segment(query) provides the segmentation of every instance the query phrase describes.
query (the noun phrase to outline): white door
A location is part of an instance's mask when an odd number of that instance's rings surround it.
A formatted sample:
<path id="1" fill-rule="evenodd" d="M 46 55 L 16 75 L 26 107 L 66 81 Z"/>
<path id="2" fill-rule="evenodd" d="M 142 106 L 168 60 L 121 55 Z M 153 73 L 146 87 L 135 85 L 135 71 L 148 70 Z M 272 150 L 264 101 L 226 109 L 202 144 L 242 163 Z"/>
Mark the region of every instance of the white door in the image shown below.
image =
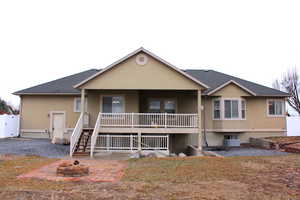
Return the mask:
<path id="1" fill-rule="evenodd" d="M 64 113 L 53 113 L 52 116 L 52 131 L 53 135 L 52 142 L 55 143 L 62 143 L 64 137 L 63 137 L 65 126 L 65 117 Z"/>

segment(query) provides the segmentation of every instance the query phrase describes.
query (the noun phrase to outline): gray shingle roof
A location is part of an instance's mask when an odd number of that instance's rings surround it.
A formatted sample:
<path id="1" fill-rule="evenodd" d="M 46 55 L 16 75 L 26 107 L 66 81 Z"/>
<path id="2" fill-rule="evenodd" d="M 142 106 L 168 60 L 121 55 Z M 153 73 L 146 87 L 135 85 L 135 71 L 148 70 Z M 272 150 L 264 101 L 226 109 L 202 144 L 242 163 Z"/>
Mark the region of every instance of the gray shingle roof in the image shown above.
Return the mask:
<path id="1" fill-rule="evenodd" d="M 212 70 L 183 70 L 183 71 L 205 84 L 209 86 L 210 88 L 206 90 L 204 94 L 206 94 L 229 81 L 232 80 L 244 87 L 253 92 L 258 96 L 288 96 L 288 94 L 284 92 L 261 85 L 248 81 L 232 76 L 225 74 Z M 80 73 L 75 74 L 62 78 L 42 84 L 22 90 L 13 93 L 17 95 L 30 94 L 79 94 L 80 91 L 72 87 L 81 82 L 100 71 L 101 70 L 92 69 L 90 70 L 84 71 Z"/>
<path id="2" fill-rule="evenodd" d="M 94 69 L 90 69 L 92 70 L 89 70 L 78 73 L 52 81 L 32 87 L 15 92 L 14 94 L 18 95 L 23 94 L 80 94 L 80 90 L 73 88 L 73 86 L 100 71 L 101 70 Z"/>
<path id="3" fill-rule="evenodd" d="M 288 96 L 289 94 L 278 90 L 261 85 L 242 79 L 222 73 L 212 70 L 183 70 L 187 73 L 200 80 L 207 85 L 211 87 L 210 88 L 206 90 L 204 94 L 206 94 L 229 81 L 232 80 L 236 82 L 242 86 L 253 92 L 258 96 Z"/>

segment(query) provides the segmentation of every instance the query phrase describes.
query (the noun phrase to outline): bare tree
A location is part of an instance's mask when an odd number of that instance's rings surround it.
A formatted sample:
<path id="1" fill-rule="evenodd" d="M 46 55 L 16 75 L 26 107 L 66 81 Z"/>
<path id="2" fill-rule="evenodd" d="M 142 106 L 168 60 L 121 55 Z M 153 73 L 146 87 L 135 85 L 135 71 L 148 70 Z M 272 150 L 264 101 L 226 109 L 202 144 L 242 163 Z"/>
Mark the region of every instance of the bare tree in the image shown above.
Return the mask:
<path id="1" fill-rule="evenodd" d="M 284 91 L 290 94 L 291 95 L 288 99 L 287 101 L 290 106 L 297 111 L 300 116 L 300 105 L 299 96 L 300 84 L 299 75 L 295 67 L 292 69 L 287 71 L 283 76 L 281 80 L 277 80 L 273 83 L 273 87 L 276 89 L 279 89 Z"/>

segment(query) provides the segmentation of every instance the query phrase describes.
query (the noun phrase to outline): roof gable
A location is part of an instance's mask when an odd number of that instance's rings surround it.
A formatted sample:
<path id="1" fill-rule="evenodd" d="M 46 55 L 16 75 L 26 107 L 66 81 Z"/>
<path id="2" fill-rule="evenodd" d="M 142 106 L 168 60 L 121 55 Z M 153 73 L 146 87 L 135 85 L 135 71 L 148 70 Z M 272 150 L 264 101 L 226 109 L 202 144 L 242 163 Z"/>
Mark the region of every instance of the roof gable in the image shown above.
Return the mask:
<path id="1" fill-rule="evenodd" d="M 155 59 L 163 64 L 167 67 L 178 73 L 184 77 L 195 83 L 201 87 L 206 89 L 210 87 L 208 86 L 192 76 L 191 76 L 173 65 L 159 57 L 147 50 L 141 47 L 141 48 L 138 49 L 108 66 L 99 72 L 90 77 L 75 85 L 74 88 L 79 88 L 88 82 L 105 73 L 115 67 L 120 66 L 120 64 L 131 58 L 136 55 L 140 53 L 143 53 Z"/>
<path id="2" fill-rule="evenodd" d="M 230 80 L 221 85 L 215 88 L 209 92 L 208 91 L 207 95 L 211 95 L 215 94 L 219 91 L 223 89 L 231 84 L 233 84 L 237 86 L 239 88 L 243 90 L 247 93 L 247 96 L 249 96 L 249 94 L 253 96 L 256 96 L 256 94 L 252 91 L 245 87 L 233 80 Z"/>
<path id="3" fill-rule="evenodd" d="M 202 94 L 206 95 L 210 93 L 213 90 L 226 83 L 231 80 L 234 81 L 245 88 L 246 88 L 256 94 L 256 96 L 276 96 L 285 97 L 289 96 L 289 94 L 285 92 L 258 84 L 253 82 L 249 81 L 236 77 L 226 74 L 212 70 L 185 70 L 185 72 L 194 77 L 200 80 L 204 83 L 211 87 Z"/>

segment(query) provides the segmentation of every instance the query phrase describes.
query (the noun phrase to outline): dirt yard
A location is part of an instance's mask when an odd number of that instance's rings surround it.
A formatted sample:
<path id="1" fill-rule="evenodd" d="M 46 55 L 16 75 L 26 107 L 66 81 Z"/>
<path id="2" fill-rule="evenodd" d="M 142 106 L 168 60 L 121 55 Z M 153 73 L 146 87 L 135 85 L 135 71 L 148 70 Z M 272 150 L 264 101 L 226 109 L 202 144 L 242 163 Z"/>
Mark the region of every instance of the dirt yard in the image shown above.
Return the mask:
<path id="1" fill-rule="evenodd" d="M 193 157 L 185 158 L 170 158 L 158 159 L 158 158 L 134 160 L 127 161 L 128 168 L 125 170 L 125 174 L 119 182 L 109 183 L 64 182 L 33 179 L 18 179 L 17 176 L 57 161 L 57 159 L 52 159 L 32 156 L 18 157 L 0 156 L 0 186 L 0 199 L 62 199 L 66 200 L 71 199 L 153 199 L 157 200 L 162 199 L 194 199 L 217 200 L 235 200 L 239 199 L 250 200 L 258 199 L 271 200 L 279 200 L 300 199 L 300 159 L 299 155 L 287 155 L 287 156 L 257 157 L 197 158 Z"/>

